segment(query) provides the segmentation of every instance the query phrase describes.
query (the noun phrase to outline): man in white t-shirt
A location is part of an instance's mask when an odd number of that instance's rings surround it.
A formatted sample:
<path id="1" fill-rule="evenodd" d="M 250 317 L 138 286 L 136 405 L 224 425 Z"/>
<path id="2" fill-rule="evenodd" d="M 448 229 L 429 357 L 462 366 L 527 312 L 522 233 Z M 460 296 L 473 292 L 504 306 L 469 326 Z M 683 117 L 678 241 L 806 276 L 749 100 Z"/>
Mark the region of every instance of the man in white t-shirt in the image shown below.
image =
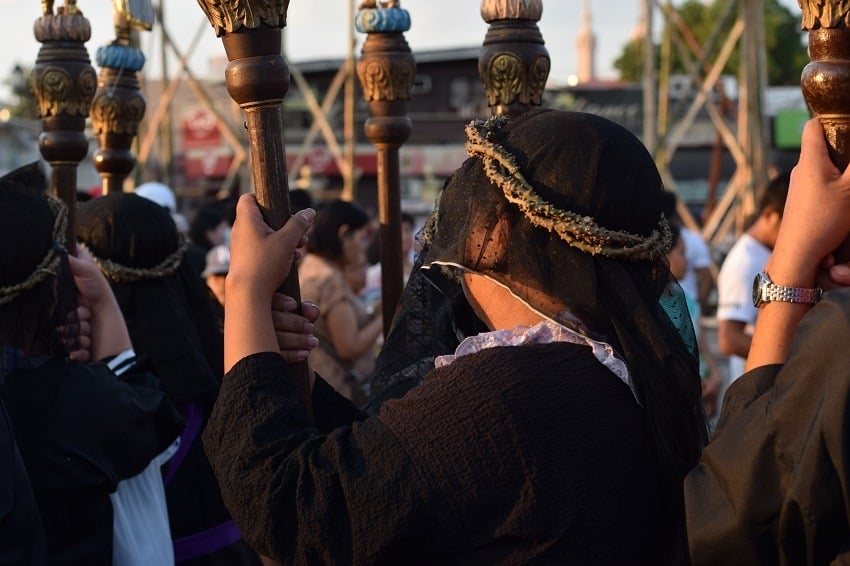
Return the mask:
<path id="1" fill-rule="evenodd" d="M 789 184 L 790 175 L 786 173 L 778 176 L 769 183 L 761 199 L 757 218 L 730 250 L 721 268 L 718 278 L 718 306 L 717 313 L 719 346 L 722 353 L 729 355 L 730 383 L 742 375 L 752 339 L 752 333 L 758 313 L 752 302 L 753 279 L 764 267 L 771 254 L 780 226 Z"/>

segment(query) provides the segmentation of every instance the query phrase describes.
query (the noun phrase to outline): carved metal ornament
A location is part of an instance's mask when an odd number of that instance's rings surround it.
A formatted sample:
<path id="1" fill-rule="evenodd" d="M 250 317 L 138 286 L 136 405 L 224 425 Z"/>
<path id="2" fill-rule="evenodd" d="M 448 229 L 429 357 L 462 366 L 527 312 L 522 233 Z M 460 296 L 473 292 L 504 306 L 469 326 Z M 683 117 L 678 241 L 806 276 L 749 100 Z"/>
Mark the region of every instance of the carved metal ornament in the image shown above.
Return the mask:
<path id="1" fill-rule="evenodd" d="M 357 73 L 363 89 L 364 101 L 369 102 L 383 100 L 410 100 L 412 92 L 412 83 L 417 69 L 411 56 L 409 59 L 402 59 L 376 58 L 362 61 L 357 66 Z"/>
<path id="2" fill-rule="evenodd" d="M 850 27 L 850 0 L 798 0 L 798 4 L 802 10 L 802 29 L 807 30 L 813 30 L 823 28 L 829 29 Z"/>
<path id="3" fill-rule="evenodd" d="M 95 134 L 107 133 L 120 134 L 126 134 L 134 136 L 138 133 L 138 126 L 144 116 L 146 105 L 144 98 L 139 92 L 130 93 L 120 97 L 108 91 L 101 91 L 95 97 L 92 103 L 91 110 L 92 127 Z"/>
<path id="4" fill-rule="evenodd" d="M 519 19 L 535 21 L 541 20 L 543 7 L 542 0 L 482 0 L 480 11 L 482 19 L 488 23 L 499 20 L 512 19 Z"/>
<path id="5" fill-rule="evenodd" d="M 550 59 L 545 56 L 538 57 L 528 70 L 519 56 L 508 53 L 502 53 L 491 60 L 484 80 L 484 84 L 490 106 L 505 105 L 517 102 L 524 104 L 541 105 L 546 82 L 550 69 Z"/>
<path id="6" fill-rule="evenodd" d="M 197 0 L 200 6 L 207 16 L 218 38 L 243 28 L 255 29 L 264 25 L 275 28 L 285 28 L 289 0 Z"/>
<path id="7" fill-rule="evenodd" d="M 97 78 L 94 70 L 91 66 L 84 44 L 91 36 L 89 21 L 78 12 L 71 15 L 46 15 L 37 20 L 34 27 L 36 37 L 43 45 L 40 50 L 31 77 L 33 89 L 39 105 L 39 110 L 42 117 L 67 115 L 86 118 L 97 86 Z"/>

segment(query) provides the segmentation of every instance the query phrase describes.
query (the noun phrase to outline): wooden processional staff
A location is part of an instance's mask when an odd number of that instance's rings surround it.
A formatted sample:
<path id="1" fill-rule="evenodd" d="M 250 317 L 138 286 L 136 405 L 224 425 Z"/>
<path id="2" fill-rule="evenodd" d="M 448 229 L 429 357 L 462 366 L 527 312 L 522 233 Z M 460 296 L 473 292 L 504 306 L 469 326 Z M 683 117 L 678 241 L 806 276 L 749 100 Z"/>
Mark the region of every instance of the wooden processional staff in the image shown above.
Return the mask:
<path id="1" fill-rule="evenodd" d="M 801 82 L 804 97 L 812 112 L 819 117 L 823 126 L 833 162 L 843 171 L 850 162 L 850 78 L 850 6 L 846 0 L 799 0 L 802 11 L 802 28 L 809 32 L 809 54 L 811 61 L 803 70 Z"/>
<path id="2" fill-rule="evenodd" d="M 78 9 L 74 0 L 67 0 L 54 14 L 52 1 L 42 1 L 42 16 L 35 22 L 34 33 L 37 40 L 42 43 L 31 77 L 32 84 L 42 119 L 43 131 L 39 138 L 39 148 L 42 155 L 51 165 L 51 188 L 54 194 L 68 205 L 68 226 L 65 244 L 72 253 L 75 249 L 75 218 L 78 164 L 87 156 L 89 144 L 84 131 L 89 110 L 97 85 L 97 78 L 84 44 L 92 36 L 89 22 Z"/>
<path id="3" fill-rule="evenodd" d="M 289 0 L 199 0 L 199 4 L 206 14 L 218 37 L 221 37 L 229 61 L 225 76 L 228 93 L 245 113 L 253 182 L 256 198 L 266 223 L 275 230 L 281 228 L 290 217 L 289 194 L 283 135 L 282 104 L 290 82 L 289 68 L 281 54 L 281 29 L 285 26 Z M 305 361 L 291 367 L 301 394 L 309 406 L 308 367 Z M 300 302 L 300 292 L 295 264 L 280 291 Z"/>
<path id="4" fill-rule="evenodd" d="M 377 168 L 381 255 L 382 307 L 384 336 L 388 334 L 403 288 L 403 271 L 401 237 L 401 212 L 399 147 L 408 139 L 411 132 L 411 122 L 407 114 L 416 69 L 415 60 L 402 33 L 410 29 L 410 17 L 408 12 L 400 7 L 398 2 L 393 2 L 391 7 L 382 7 L 374 2 L 362 4 L 355 18 L 356 29 L 367 36 L 357 68 L 365 100 L 369 105 L 371 116 L 365 123 L 365 134 L 377 149 Z"/>
<path id="5" fill-rule="evenodd" d="M 483 49 L 479 58 L 479 74 L 488 97 L 488 103 L 494 115 L 514 115 L 542 105 L 543 94 L 550 70 L 550 58 L 537 23 L 542 15 L 542 0 L 482 0 L 480 12 L 482 17 L 489 25 L 483 44 Z"/>
<path id="6" fill-rule="evenodd" d="M 97 135 L 99 148 L 94 155 L 94 165 L 101 177 L 104 194 L 122 191 L 125 180 L 135 167 L 136 159 L 131 147 L 146 109 L 146 103 L 141 91 L 138 75 L 145 63 L 145 57 L 141 50 L 131 44 L 131 34 L 133 29 L 151 30 L 154 20 L 154 12 L 149 0 L 133 0 L 124 3 L 116 2 L 113 11 L 116 34 L 116 40 L 97 49 L 96 62 L 101 68 L 97 91 L 92 102 L 91 113 L 93 131 Z"/>
<path id="7" fill-rule="evenodd" d="M 810 33 L 808 39 L 810 62 L 803 70 L 801 80 L 802 91 L 809 108 L 821 120 L 832 161 L 843 172 L 850 163 L 850 78 L 850 8 L 846 0 L 799 0 L 802 11 L 802 28 Z M 850 261 L 850 238 L 835 251 L 836 261 Z"/>

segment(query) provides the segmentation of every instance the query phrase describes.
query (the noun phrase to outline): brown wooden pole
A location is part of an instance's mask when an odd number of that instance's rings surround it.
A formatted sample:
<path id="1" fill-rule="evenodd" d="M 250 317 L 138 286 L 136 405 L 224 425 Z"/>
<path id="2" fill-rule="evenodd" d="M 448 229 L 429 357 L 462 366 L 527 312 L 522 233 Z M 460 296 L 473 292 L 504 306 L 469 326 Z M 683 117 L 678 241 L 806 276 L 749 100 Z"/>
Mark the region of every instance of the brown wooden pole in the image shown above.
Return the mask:
<path id="1" fill-rule="evenodd" d="M 234 0 L 226 3 L 215 0 L 198 0 L 217 34 L 222 39 L 229 62 L 225 76 L 228 93 L 245 113 L 253 182 L 256 198 L 266 223 L 275 230 L 281 228 L 290 217 L 289 192 L 283 136 L 282 103 L 290 82 L 288 66 L 281 54 L 281 28 L 285 26 L 289 0 L 265 0 L 261 3 L 253 0 Z M 306 362 L 290 365 L 297 384 L 309 410 L 310 404 L 308 367 Z M 300 302 L 300 291 L 296 266 L 294 262 L 288 277 L 279 291 Z"/>
<path id="2" fill-rule="evenodd" d="M 51 165 L 51 187 L 53 192 L 68 205 L 68 228 L 66 236 L 66 245 L 73 254 L 75 248 L 75 219 L 78 163 L 88 154 L 88 141 L 84 132 L 86 119 L 97 84 L 97 77 L 92 67 L 84 43 L 90 39 L 91 31 L 89 22 L 76 8 L 75 3 L 67 3 L 54 14 L 51 3 L 43 3 L 45 12 L 34 24 L 35 38 L 42 43 L 31 77 L 32 84 L 43 122 L 43 132 L 39 138 L 39 148 L 42 155 Z"/>
<path id="3" fill-rule="evenodd" d="M 368 34 L 357 67 L 357 72 L 372 116 L 365 122 L 365 134 L 377 149 L 379 218 L 380 226 L 383 327 L 385 337 L 388 333 L 403 289 L 403 263 L 401 239 L 401 212 L 399 147 L 408 139 L 411 132 L 411 122 L 407 114 L 416 68 L 413 55 L 402 33 L 410 28 L 410 18 L 408 12 L 397 5 L 393 8 L 365 7 L 358 12 L 355 21 L 358 31 Z"/>
<path id="4" fill-rule="evenodd" d="M 800 0 L 802 11 L 802 28 L 809 32 L 809 53 L 811 62 L 803 69 L 801 83 L 804 96 L 810 108 L 822 122 L 833 162 L 843 171 L 850 162 L 850 79 L 850 30 L 847 25 L 850 8 L 845 0 Z"/>
<path id="5" fill-rule="evenodd" d="M 801 80 L 803 95 L 810 109 L 821 121 L 832 161 L 843 172 L 850 163 L 850 78 L 850 31 L 847 24 L 850 8 L 845 0 L 799 0 L 802 11 L 802 28 L 809 32 L 808 42 L 810 62 L 803 70 Z M 850 238 L 836 250 L 835 256 L 838 261 L 850 261 Z"/>
<path id="6" fill-rule="evenodd" d="M 516 114 L 541 105 L 544 91 L 551 65 L 549 55 L 537 24 L 542 15 L 542 0 L 481 0 L 481 17 L 489 24 L 479 61 L 479 73 L 488 97 L 488 103 L 494 115 L 507 115 Z"/>

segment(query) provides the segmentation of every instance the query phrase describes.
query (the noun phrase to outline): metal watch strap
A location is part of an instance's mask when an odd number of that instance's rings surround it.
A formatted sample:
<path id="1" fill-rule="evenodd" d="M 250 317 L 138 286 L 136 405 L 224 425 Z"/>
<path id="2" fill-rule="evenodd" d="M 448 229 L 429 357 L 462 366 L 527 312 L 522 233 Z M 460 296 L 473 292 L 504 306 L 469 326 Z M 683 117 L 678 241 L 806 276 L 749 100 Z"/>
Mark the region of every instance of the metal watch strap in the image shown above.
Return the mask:
<path id="1" fill-rule="evenodd" d="M 820 300 L 823 291 L 819 288 L 803 288 L 784 286 L 772 283 L 765 287 L 765 297 L 766 302 L 779 301 L 783 302 L 804 303 L 814 304 Z"/>

